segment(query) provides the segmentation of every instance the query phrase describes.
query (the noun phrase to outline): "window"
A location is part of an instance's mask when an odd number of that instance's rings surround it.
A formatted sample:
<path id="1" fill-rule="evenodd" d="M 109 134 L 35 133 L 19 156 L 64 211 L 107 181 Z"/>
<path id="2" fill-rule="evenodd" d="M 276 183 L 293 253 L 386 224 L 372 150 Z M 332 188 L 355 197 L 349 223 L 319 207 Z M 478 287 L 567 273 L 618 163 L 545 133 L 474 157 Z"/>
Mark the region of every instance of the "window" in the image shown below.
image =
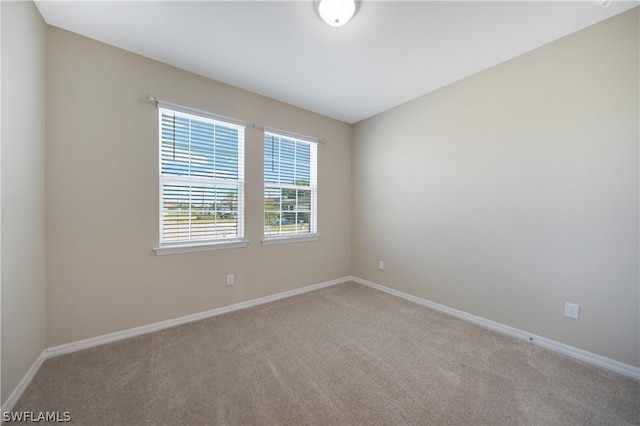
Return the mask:
<path id="1" fill-rule="evenodd" d="M 265 131 L 264 140 L 264 226 L 265 243 L 271 240 L 294 237 L 298 238 L 309 237 L 317 238 L 317 144 Z"/>
<path id="2" fill-rule="evenodd" d="M 159 103 L 160 127 L 160 247 L 188 246 L 238 242 L 243 241 L 244 145 L 244 126 L 220 121 L 195 113 L 161 107 Z"/>

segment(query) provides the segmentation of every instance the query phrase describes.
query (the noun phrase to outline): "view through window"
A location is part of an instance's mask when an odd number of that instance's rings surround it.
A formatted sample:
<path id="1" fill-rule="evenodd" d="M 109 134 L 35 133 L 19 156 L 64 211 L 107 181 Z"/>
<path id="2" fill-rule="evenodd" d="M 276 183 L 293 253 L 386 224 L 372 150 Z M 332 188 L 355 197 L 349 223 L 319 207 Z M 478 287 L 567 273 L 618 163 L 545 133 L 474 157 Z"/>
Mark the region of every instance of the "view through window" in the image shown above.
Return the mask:
<path id="1" fill-rule="evenodd" d="M 264 140 L 264 232 L 265 238 L 307 235 L 315 235 L 317 231 L 317 144 L 265 131 Z"/>

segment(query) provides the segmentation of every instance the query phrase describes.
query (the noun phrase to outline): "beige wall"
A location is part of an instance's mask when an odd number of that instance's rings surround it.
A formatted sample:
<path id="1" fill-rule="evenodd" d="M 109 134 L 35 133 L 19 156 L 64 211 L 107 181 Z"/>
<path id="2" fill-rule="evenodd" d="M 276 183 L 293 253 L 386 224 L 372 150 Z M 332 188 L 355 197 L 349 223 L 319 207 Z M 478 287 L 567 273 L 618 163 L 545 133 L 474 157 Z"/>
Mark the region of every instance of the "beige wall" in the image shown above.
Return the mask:
<path id="1" fill-rule="evenodd" d="M 45 113 L 44 109 L 45 83 L 45 24 L 32 2 L 8 2 L 2 1 L 0 6 L 2 10 L 2 124 L 1 200 L 2 212 L 0 227 L 1 231 L 1 351 L 2 403 L 4 403 L 45 347 L 45 230 L 44 209 Z"/>
<path id="2" fill-rule="evenodd" d="M 47 204 L 47 347 L 174 318 L 350 275 L 350 204 L 351 126 L 168 66 L 50 26 L 48 32 L 47 93 Z M 157 108 L 143 101 L 147 94 L 178 104 L 301 134 L 326 138 L 328 143 L 319 146 L 319 241 L 262 246 L 262 132 L 251 128 L 246 130 L 246 237 L 250 242 L 247 248 L 158 256 L 152 250 L 158 243 L 158 171 Z M 226 286 L 227 273 L 235 273 L 235 286 Z"/>
<path id="3" fill-rule="evenodd" d="M 354 126 L 352 274 L 359 277 L 426 299 L 639 367 L 639 288 L 638 265 L 639 173 L 638 8 L 606 21 L 360 123 Z M 577 321 L 562 317 L 565 300 L 581 305 L 581 318 Z M 385 260 L 385 270 L 377 270 L 378 260 Z"/>

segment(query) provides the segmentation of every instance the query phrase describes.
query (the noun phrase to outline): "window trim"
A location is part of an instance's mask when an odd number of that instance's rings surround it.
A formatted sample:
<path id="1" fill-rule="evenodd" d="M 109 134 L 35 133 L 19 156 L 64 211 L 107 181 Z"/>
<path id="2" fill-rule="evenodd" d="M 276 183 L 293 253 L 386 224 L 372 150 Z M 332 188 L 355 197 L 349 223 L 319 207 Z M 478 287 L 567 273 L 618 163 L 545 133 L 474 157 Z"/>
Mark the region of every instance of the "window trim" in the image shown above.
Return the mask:
<path id="1" fill-rule="evenodd" d="M 161 255 L 204 251 L 247 247 L 249 241 L 245 239 L 245 214 L 244 210 L 245 204 L 245 161 L 244 154 L 246 122 L 191 108 L 167 102 L 156 100 L 158 111 L 158 184 L 159 195 L 158 212 L 159 217 L 158 230 L 158 246 L 153 249 L 157 255 Z M 242 137 L 238 141 L 238 179 L 233 181 L 238 189 L 238 198 L 237 225 L 238 235 L 234 237 L 212 239 L 199 241 L 189 240 L 165 242 L 161 242 L 163 230 L 163 181 L 168 180 L 201 180 L 198 178 L 177 176 L 173 179 L 162 174 L 162 110 L 185 114 L 237 128 L 242 131 Z"/>
<path id="2" fill-rule="evenodd" d="M 233 240 L 217 242 L 211 242 L 196 244 L 187 244 L 187 243 L 171 245 L 165 245 L 153 249 L 157 255 L 163 255 L 185 253 L 225 249 L 242 248 L 247 247 L 249 242 L 248 240 L 238 239 Z"/>
<path id="3" fill-rule="evenodd" d="M 307 235 L 301 234 L 288 234 L 284 236 L 280 235 L 268 237 L 265 236 L 261 241 L 261 245 L 270 245 L 301 242 L 308 241 L 316 241 L 320 239 L 320 235 L 316 233 Z"/>

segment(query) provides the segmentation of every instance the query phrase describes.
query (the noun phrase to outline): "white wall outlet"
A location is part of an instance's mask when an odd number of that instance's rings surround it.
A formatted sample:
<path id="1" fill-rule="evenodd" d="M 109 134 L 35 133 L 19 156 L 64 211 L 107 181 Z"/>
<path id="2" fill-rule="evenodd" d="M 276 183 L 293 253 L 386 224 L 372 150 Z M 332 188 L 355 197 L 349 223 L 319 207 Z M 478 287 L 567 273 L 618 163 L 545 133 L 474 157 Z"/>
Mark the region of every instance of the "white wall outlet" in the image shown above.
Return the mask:
<path id="1" fill-rule="evenodd" d="M 380 270 L 384 270 L 384 261 L 380 260 L 379 263 L 378 267 Z"/>
<path id="2" fill-rule="evenodd" d="M 579 305 L 567 302 L 565 303 L 565 307 L 564 316 L 566 317 L 575 319 L 579 319 L 579 315 L 580 307 Z"/>
<path id="3" fill-rule="evenodd" d="M 234 283 L 234 274 L 227 274 L 227 285 L 233 285 Z"/>

